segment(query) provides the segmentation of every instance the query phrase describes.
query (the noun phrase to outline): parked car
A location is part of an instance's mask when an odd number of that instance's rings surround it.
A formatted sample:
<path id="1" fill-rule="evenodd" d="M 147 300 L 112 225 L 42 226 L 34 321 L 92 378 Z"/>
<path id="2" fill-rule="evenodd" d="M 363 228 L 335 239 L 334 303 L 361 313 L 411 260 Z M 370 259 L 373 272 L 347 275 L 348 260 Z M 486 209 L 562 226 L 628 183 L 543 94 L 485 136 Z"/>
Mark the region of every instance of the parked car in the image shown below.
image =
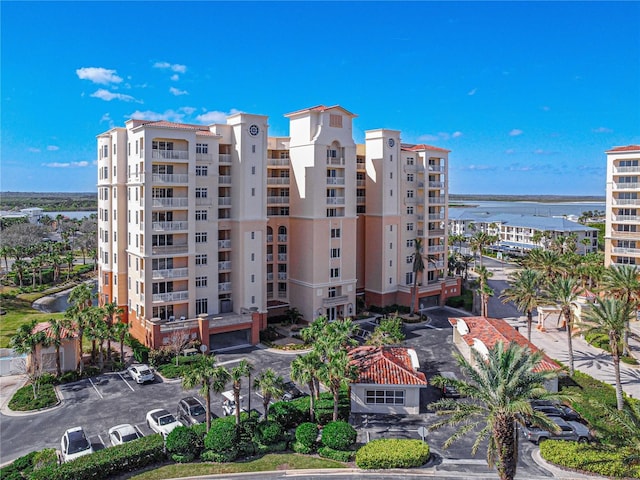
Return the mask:
<path id="1" fill-rule="evenodd" d="M 579 414 L 571 408 L 562 404 L 549 401 L 539 400 L 533 400 L 531 403 L 534 410 L 544 413 L 548 416 L 553 416 L 560 417 L 565 420 L 582 422 L 583 420 Z"/>
<path id="2" fill-rule="evenodd" d="M 107 431 L 108 433 L 110 441 L 113 446 L 122 444 L 137 439 L 142 438 L 142 436 L 135 427 L 129 424 L 122 424 L 113 427 Z"/>
<path id="3" fill-rule="evenodd" d="M 224 398 L 222 406 L 223 410 L 223 414 L 226 416 L 235 415 L 236 409 L 236 405 L 233 390 L 228 390 L 230 391 L 225 391 L 221 394 Z M 240 400 L 241 412 L 244 411 L 246 412 L 246 408 L 243 407 L 244 400 L 243 396 L 240 396 Z"/>
<path id="4" fill-rule="evenodd" d="M 67 462 L 73 460 L 82 456 L 90 454 L 94 452 L 92 445 L 86 437 L 82 427 L 74 427 L 65 431 L 61 440 L 61 458 L 63 462 Z"/>
<path id="5" fill-rule="evenodd" d="M 149 366 L 144 364 L 139 364 L 130 366 L 127 371 L 130 376 L 136 383 L 141 384 L 154 381 L 155 376 Z"/>
<path id="6" fill-rule="evenodd" d="M 283 388 L 284 392 L 282 396 L 282 400 L 289 401 L 298 398 L 303 397 L 308 395 L 299 389 L 297 385 L 294 382 L 291 381 L 284 383 Z"/>
<path id="7" fill-rule="evenodd" d="M 148 412 L 146 416 L 146 420 L 147 424 L 154 432 L 162 434 L 166 438 L 172 430 L 181 425 L 171 413 L 164 409 L 155 409 Z"/>
<path id="8" fill-rule="evenodd" d="M 460 394 L 456 387 L 452 385 L 444 385 L 442 388 L 442 393 L 444 397 L 449 398 L 459 398 Z M 453 372 L 445 371 L 444 372 L 440 372 L 440 376 L 446 379 L 458 380 L 457 376 Z"/>
<path id="9" fill-rule="evenodd" d="M 193 396 L 189 396 L 181 399 L 178 404 L 176 417 L 180 422 L 186 426 L 189 426 L 206 422 L 206 411 L 204 406 L 199 399 Z M 211 413 L 211 418 L 217 418 L 216 414 Z"/>
<path id="10" fill-rule="evenodd" d="M 520 429 L 527 440 L 538 444 L 548 439 L 561 440 L 566 440 L 582 442 L 587 442 L 593 440 L 593 436 L 587 427 L 580 423 L 575 421 L 566 421 L 559 417 L 549 417 L 560 429 L 556 432 L 551 432 L 537 426 L 531 425 L 520 426 Z"/>

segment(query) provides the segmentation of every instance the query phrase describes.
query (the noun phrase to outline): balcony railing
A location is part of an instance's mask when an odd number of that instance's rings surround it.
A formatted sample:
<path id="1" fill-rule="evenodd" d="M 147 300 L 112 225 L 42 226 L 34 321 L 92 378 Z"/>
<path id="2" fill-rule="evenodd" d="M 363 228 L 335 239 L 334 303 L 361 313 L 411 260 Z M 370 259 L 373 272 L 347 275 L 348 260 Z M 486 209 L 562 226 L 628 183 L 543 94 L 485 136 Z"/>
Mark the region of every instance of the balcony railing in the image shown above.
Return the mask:
<path id="1" fill-rule="evenodd" d="M 327 202 L 325 202 L 329 205 L 344 205 L 345 203 L 345 197 L 327 197 Z"/>
<path id="2" fill-rule="evenodd" d="M 634 205 L 640 206 L 640 198 L 632 199 L 627 199 L 613 198 L 613 204 L 616 205 Z"/>
<path id="3" fill-rule="evenodd" d="M 287 298 L 287 292 L 285 291 L 278 291 L 278 298 Z"/>
<path id="4" fill-rule="evenodd" d="M 444 213 L 439 213 L 441 214 L 429 214 L 428 217 L 429 220 L 444 220 Z"/>
<path id="5" fill-rule="evenodd" d="M 640 220 L 640 216 L 636 215 L 614 215 L 613 217 L 613 221 L 616 222 L 623 222 L 627 221 L 636 222 Z"/>
<path id="6" fill-rule="evenodd" d="M 417 188 L 422 189 L 424 188 L 424 182 L 422 181 L 418 181 L 417 184 Z"/>
<path id="7" fill-rule="evenodd" d="M 219 176 L 219 184 L 228 185 L 232 184 L 232 177 L 227 175 L 221 175 L 223 176 Z"/>
<path id="8" fill-rule="evenodd" d="M 439 261 L 435 262 L 428 262 L 428 270 L 432 270 L 445 268 L 444 267 L 444 262 L 442 261 Z"/>
<path id="9" fill-rule="evenodd" d="M 196 153 L 196 161 L 199 162 L 213 162 L 214 156 L 213 154 L 205 153 Z"/>
<path id="10" fill-rule="evenodd" d="M 640 248 L 636 248 L 616 247 L 612 247 L 612 253 L 617 254 L 619 254 L 640 255 Z"/>
<path id="11" fill-rule="evenodd" d="M 444 166 L 429 165 L 428 167 L 428 171 L 431 172 L 444 172 L 445 170 Z"/>
<path id="12" fill-rule="evenodd" d="M 221 292 L 226 292 L 231 291 L 231 286 L 232 286 L 231 282 L 224 282 L 218 284 L 218 291 Z"/>
<path id="13" fill-rule="evenodd" d="M 188 300 L 189 296 L 189 292 L 186 290 L 184 291 L 177 291 L 165 293 L 155 294 L 152 295 L 152 302 L 171 302 Z"/>
<path id="14" fill-rule="evenodd" d="M 268 196 L 267 199 L 267 203 L 270 204 L 289 204 L 290 198 L 289 196 Z"/>
<path id="15" fill-rule="evenodd" d="M 205 197 L 196 197 L 195 202 L 197 206 L 211 206 L 213 202 L 211 198 Z"/>
<path id="16" fill-rule="evenodd" d="M 267 279 L 267 281 L 273 281 L 274 276 L 272 272 L 268 272 L 266 275 Z"/>
<path id="17" fill-rule="evenodd" d="M 331 307 L 341 305 L 347 302 L 348 300 L 348 296 L 346 295 L 342 295 L 340 296 L 324 298 L 323 297 L 322 303 L 323 307 L 328 308 L 326 307 Z"/>
<path id="18" fill-rule="evenodd" d="M 172 207 L 174 208 L 179 207 L 188 207 L 188 197 L 173 197 L 171 198 L 152 198 L 152 207 Z"/>
<path id="19" fill-rule="evenodd" d="M 423 237 L 424 235 L 424 230 L 422 229 L 418 229 L 417 232 L 417 236 L 419 237 Z"/>
<path id="20" fill-rule="evenodd" d="M 171 231 L 184 230 L 188 230 L 188 221 L 172 221 L 170 222 L 152 222 L 152 231 Z"/>
<path id="21" fill-rule="evenodd" d="M 231 154 L 219 154 L 219 163 L 229 164 L 232 163 L 232 158 Z"/>
<path id="22" fill-rule="evenodd" d="M 231 261 L 222 261 L 218 262 L 218 270 L 230 270 L 231 268 Z"/>
<path id="23" fill-rule="evenodd" d="M 358 196 L 356 197 L 357 203 L 358 205 L 365 204 L 366 202 L 366 197 L 364 196 Z"/>
<path id="24" fill-rule="evenodd" d="M 427 197 L 427 202 L 428 204 L 437 205 L 444 205 L 445 203 L 445 199 L 442 197 Z"/>
<path id="25" fill-rule="evenodd" d="M 188 247 L 187 243 L 182 245 L 172 245 L 156 246 L 152 246 L 152 254 L 156 255 L 179 254 L 188 253 Z"/>
<path id="26" fill-rule="evenodd" d="M 188 268 L 175 268 L 171 269 L 152 270 L 152 279 L 158 279 L 179 278 L 188 277 Z"/>
<path id="27" fill-rule="evenodd" d="M 152 159 L 173 160 L 189 160 L 189 152 L 186 150 L 164 150 L 152 149 Z"/>
<path id="28" fill-rule="evenodd" d="M 615 174 L 620 173 L 640 173 L 640 166 L 624 166 L 622 167 L 614 167 L 613 173 Z"/>
<path id="29" fill-rule="evenodd" d="M 427 246 L 428 252 L 429 253 L 442 253 L 446 250 L 445 249 L 444 245 L 435 245 L 431 246 Z"/>
<path id="30" fill-rule="evenodd" d="M 444 236 L 445 232 L 445 230 L 443 229 L 429 229 L 427 230 L 428 236 Z"/>
<path id="31" fill-rule="evenodd" d="M 611 234 L 613 238 L 614 237 L 627 237 L 636 238 L 640 239 L 640 231 L 635 232 L 627 231 L 620 231 L 612 230 Z"/>
<path id="32" fill-rule="evenodd" d="M 634 189 L 632 190 L 640 189 L 640 183 L 636 182 L 632 183 L 615 183 L 613 188 L 616 190 L 627 189 Z"/>
<path id="33" fill-rule="evenodd" d="M 288 158 L 268 158 L 268 166 L 289 166 L 290 164 L 290 159 Z"/>
<path id="34" fill-rule="evenodd" d="M 429 181 L 428 184 L 429 188 L 443 188 L 444 186 L 444 182 Z"/>
<path id="35" fill-rule="evenodd" d="M 166 174 L 152 173 L 152 181 L 155 183 L 163 183 L 167 184 L 169 183 L 173 184 L 178 183 L 188 183 L 188 174 Z"/>
<path id="36" fill-rule="evenodd" d="M 278 242 L 283 243 L 283 242 L 287 242 L 288 238 L 287 234 L 278 234 Z"/>
<path id="37" fill-rule="evenodd" d="M 278 253 L 278 260 L 279 262 L 283 262 L 287 261 L 287 254 L 285 253 Z"/>
<path id="38" fill-rule="evenodd" d="M 339 157 L 328 157 L 327 160 L 327 165 L 344 165 L 344 159 L 343 157 L 337 158 Z"/>
<path id="39" fill-rule="evenodd" d="M 405 197 L 405 204 L 416 204 L 418 200 L 417 199 L 416 197 Z"/>
<path id="40" fill-rule="evenodd" d="M 327 177 L 327 184 L 330 185 L 343 185 L 345 184 L 345 180 L 344 177 Z"/>
<path id="41" fill-rule="evenodd" d="M 229 239 L 221 239 L 223 240 L 218 240 L 218 248 L 223 249 L 227 249 L 231 248 L 231 240 Z"/>
<path id="42" fill-rule="evenodd" d="M 273 242 L 273 235 L 267 235 L 266 238 L 267 238 L 267 242 L 269 243 Z"/>
<path id="43" fill-rule="evenodd" d="M 290 177 L 267 177 L 267 184 L 270 185 L 289 185 L 290 181 Z"/>
<path id="44" fill-rule="evenodd" d="M 362 179 L 358 179 L 356 182 L 357 186 L 363 187 L 366 186 L 366 180 Z"/>
<path id="45" fill-rule="evenodd" d="M 415 165 L 404 165 L 404 171 L 409 173 L 416 172 L 421 172 L 424 170 L 422 166 L 421 165 L 417 165 L 413 164 Z"/>
<path id="46" fill-rule="evenodd" d="M 278 272 L 278 280 L 286 280 L 287 278 L 287 273 L 285 272 Z"/>
<path id="47" fill-rule="evenodd" d="M 274 258 L 273 254 L 266 254 L 266 261 L 269 262 L 273 262 L 273 258 Z"/>
<path id="48" fill-rule="evenodd" d="M 230 197 L 218 197 L 218 205 L 221 206 L 230 206 L 232 198 Z"/>

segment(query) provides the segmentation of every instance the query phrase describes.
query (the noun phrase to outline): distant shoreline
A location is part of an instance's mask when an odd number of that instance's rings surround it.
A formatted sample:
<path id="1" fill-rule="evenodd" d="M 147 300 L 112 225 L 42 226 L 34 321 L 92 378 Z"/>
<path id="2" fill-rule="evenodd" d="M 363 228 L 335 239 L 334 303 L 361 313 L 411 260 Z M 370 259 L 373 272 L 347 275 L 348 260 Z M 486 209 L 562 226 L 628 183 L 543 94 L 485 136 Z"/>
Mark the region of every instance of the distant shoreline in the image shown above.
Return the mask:
<path id="1" fill-rule="evenodd" d="M 604 203 L 607 199 L 603 196 L 580 196 L 558 195 L 501 195 L 479 194 L 470 195 L 460 194 L 449 194 L 449 200 L 451 204 L 457 204 L 454 206 L 469 206 L 466 202 L 483 201 L 523 202 L 550 203 L 572 203 L 576 204 L 583 203 Z"/>

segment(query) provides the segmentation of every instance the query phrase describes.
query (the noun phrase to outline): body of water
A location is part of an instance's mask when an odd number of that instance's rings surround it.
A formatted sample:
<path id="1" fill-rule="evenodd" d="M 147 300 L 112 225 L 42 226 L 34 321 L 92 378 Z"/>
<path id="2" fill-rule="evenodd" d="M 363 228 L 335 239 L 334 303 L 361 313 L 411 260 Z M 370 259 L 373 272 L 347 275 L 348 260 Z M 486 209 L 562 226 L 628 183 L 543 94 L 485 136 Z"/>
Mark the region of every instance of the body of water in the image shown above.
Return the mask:
<path id="1" fill-rule="evenodd" d="M 502 213 L 532 215 L 545 216 L 551 217 L 555 216 L 572 215 L 579 216 L 586 211 L 605 211 L 605 202 L 564 202 L 550 203 L 523 201 L 523 202 L 498 201 L 469 201 L 462 202 L 468 206 L 460 207 L 450 207 L 452 208 L 493 213 Z"/>

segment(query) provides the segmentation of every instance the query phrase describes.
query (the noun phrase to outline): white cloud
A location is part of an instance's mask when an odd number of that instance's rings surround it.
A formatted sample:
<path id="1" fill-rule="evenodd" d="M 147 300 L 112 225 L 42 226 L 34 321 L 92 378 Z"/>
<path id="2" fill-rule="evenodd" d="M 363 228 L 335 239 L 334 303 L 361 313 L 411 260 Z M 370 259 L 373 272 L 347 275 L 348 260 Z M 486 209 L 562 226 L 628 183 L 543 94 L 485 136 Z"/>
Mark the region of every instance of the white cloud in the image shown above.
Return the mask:
<path id="1" fill-rule="evenodd" d="M 229 113 L 222 112 L 218 111 L 211 111 L 197 116 L 196 120 L 204 124 L 222 123 L 226 123 L 226 117 L 233 114 L 240 113 L 240 111 L 235 109 L 231 109 Z"/>
<path id="2" fill-rule="evenodd" d="M 178 74 L 175 74 L 170 77 L 170 79 L 173 81 L 178 81 L 180 77 L 179 76 Z"/>
<path id="3" fill-rule="evenodd" d="M 518 136 L 524 133 L 522 130 L 518 129 L 512 129 L 509 133 L 510 136 Z"/>
<path id="4" fill-rule="evenodd" d="M 137 101 L 135 98 L 129 95 L 111 92 L 105 89 L 100 89 L 90 95 L 91 97 L 98 98 L 106 101 L 110 101 L 114 99 L 129 102 L 133 101 Z"/>
<path id="5" fill-rule="evenodd" d="M 463 133 L 459 131 L 456 131 L 451 134 L 452 138 L 457 138 L 462 136 L 463 134 Z"/>
<path id="6" fill-rule="evenodd" d="M 185 73 L 187 68 L 185 65 L 179 64 L 171 64 L 168 62 L 157 62 L 152 66 L 155 68 L 165 69 L 169 69 L 174 72 L 179 73 Z"/>
<path id="7" fill-rule="evenodd" d="M 418 142 L 433 142 L 439 140 L 439 137 L 435 135 L 429 134 L 425 134 L 418 137 Z"/>
<path id="8" fill-rule="evenodd" d="M 533 153 L 537 155 L 551 155 L 557 153 L 557 152 L 552 151 L 548 150 L 544 150 L 544 149 L 539 148 L 533 151 Z"/>
<path id="9" fill-rule="evenodd" d="M 612 129 L 605 127 L 599 127 L 594 129 L 593 128 L 593 133 L 612 133 L 613 131 Z"/>
<path id="10" fill-rule="evenodd" d="M 47 145 L 47 150 L 50 151 L 58 151 L 59 149 L 59 147 L 54 145 L 49 145 L 48 147 Z"/>
<path id="11" fill-rule="evenodd" d="M 480 165 L 470 164 L 472 165 L 467 165 L 460 167 L 460 170 L 481 171 L 488 171 L 495 170 L 497 167 L 494 165 Z"/>
<path id="12" fill-rule="evenodd" d="M 79 162 L 56 162 L 46 163 L 42 164 L 43 166 L 53 168 L 78 168 L 90 166 L 88 161 L 81 161 Z"/>
<path id="13" fill-rule="evenodd" d="M 89 80 L 94 83 L 106 85 L 112 83 L 121 83 L 123 79 L 116 74 L 116 70 L 107 69 L 99 67 L 84 67 L 76 70 L 76 73 L 79 78 Z"/>
<path id="14" fill-rule="evenodd" d="M 456 131 L 452 133 L 444 132 L 439 132 L 436 134 L 425 134 L 418 137 L 417 142 L 435 142 L 439 141 L 448 140 L 452 138 L 459 138 L 464 134 L 460 131 Z"/>
<path id="15" fill-rule="evenodd" d="M 181 90 L 177 88 L 173 87 L 170 87 L 169 92 L 175 96 L 188 95 L 188 92 L 185 90 Z"/>
<path id="16" fill-rule="evenodd" d="M 179 109 L 187 115 L 190 115 L 194 113 L 197 109 L 193 107 L 182 107 Z"/>
<path id="17" fill-rule="evenodd" d="M 166 110 L 165 112 L 141 111 L 137 110 L 126 117 L 131 118 L 154 121 L 158 121 L 162 120 L 180 123 L 184 121 L 184 113 L 177 112 L 173 110 Z"/>
<path id="18" fill-rule="evenodd" d="M 467 95 L 471 96 L 475 95 L 476 91 L 477 93 L 477 88 L 474 88 L 468 92 Z"/>
<path id="19" fill-rule="evenodd" d="M 39 153 L 42 151 L 38 148 L 34 147 L 29 147 L 28 150 L 31 153 Z"/>

